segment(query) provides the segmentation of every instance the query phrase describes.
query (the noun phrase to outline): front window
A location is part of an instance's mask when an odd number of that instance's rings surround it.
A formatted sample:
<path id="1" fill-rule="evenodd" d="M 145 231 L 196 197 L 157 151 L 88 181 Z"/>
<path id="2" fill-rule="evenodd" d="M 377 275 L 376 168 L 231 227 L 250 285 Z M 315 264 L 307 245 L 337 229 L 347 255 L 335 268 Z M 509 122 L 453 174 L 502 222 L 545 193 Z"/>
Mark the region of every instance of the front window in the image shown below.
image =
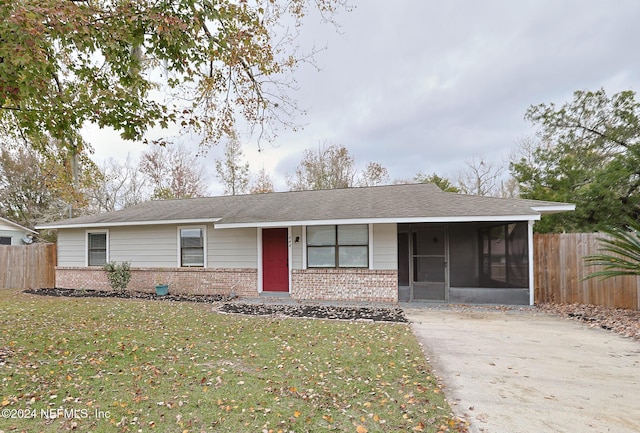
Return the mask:
<path id="1" fill-rule="evenodd" d="M 204 267 L 204 229 L 200 228 L 182 228 L 180 231 L 180 267 Z"/>
<path id="2" fill-rule="evenodd" d="M 359 225 L 339 225 L 315 226 L 307 227 L 307 263 L 309 268 L 368 268 L 369 242 L 368 224 Z"/>
<path id="3" fill-rule="evenodd" d="M 99 232 L 97 233 L 88 233 L 87 242 L 88 248 L 87 250 L 88 266 L 104 266 L 107 262 L 107 232 Z"/>

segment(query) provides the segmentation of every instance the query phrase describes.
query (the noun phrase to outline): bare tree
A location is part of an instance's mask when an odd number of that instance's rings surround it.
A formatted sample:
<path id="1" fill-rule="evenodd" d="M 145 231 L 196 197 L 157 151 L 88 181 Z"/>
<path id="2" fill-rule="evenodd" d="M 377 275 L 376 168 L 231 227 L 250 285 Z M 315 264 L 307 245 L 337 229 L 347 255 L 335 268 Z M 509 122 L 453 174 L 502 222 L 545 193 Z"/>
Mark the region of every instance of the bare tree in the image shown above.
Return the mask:
<path id="1" fill-rule="evenodd" d="M 235 138 L 228 140 L 225 146 L 224 159 L 216 159 L 215 163 L 217 176 L 224 185 L 224 194 L 231 195 L 243 194 L 247 192 L 249 181 L 249 164 L 242 161 L 244 155 L 242 149 L 240 142 Z"/>
<path id="2" fill-rule="evenodd" d="M 358 186 L 375 186 L 389 184 L 390 180 L 388 170 L 379 163 L 375 162 L 370 162 L 360 175 L 360 178 L 358 182 Z"/>
<path id="3" fill-rule="evenodd" d="M 153 192 L 152 199 L 171 199 L 201 197 L 206 195 L 207 191 L 205 184 L 205 171 L 197 156 L 190 154 L 184 147 L 163 147 L 157 146 L 145 152 L 141 155 L 140 169 L 149 179 Z"/>
<path id="4" fill-rule="evenodd" d="M 266 193 L 273 192 L 274 190 L 273 182 L 270 175 L 262 168 L 259 172 L 257 176 L 253 179 L 249 188 L 249 192 L 252 194 Z"/>
<path id="5" fill-rule="evenodd" d="M 150 187 L 150 179 L 145 176 L 140 169 L 139 165 L 132 161 L 129 154 L 125 162 L 121 164 L 112 158 L 103 163 L 102 167 L 100 167 L 101 177 L 95 188 L 89 191 L 90 206 L 92 212 L 106 212 L 118 210 L 140 203 L 147 200 L 151 197 L 152 191 Z"/>
<path id="6" fill-rule="evenodd" d="M 517 180 L 513 176 L 509 176 L 501 180 L 500 184 L 499 197 L 506 198 L 519 198 L 519 185 Z"/>
<path id="7" fill-rule="evenodd" d="M 305 150 L 303 158 L 295 171 L 295 177 L 287 176 L 287 184 L 290 190 L 312 190 L 342 188 L 347 188 L 353 186 L 356 174 L 354 167 L 354 160 L 345 147 L 336 145 L 329 145 L 325 144 L 319 145 L 317 151 L 309 150 Z"/>
<path id="8" fill-rule="evenodd" d="M 467 168 L 458 174 L 458 187 L 462 193 L 467 194 L 485 196 L 501 196 L 501 185 L 502 175 L 506 168 L 493 162 L 486 161 L 484 157 L 475 157 L 465 162 Z"/>
<path id="9" fill-rule="evenodd" d="M 310 190 L 325 189 L 348 188 L 358 186 L 370 186 L 381 185 L 389 183 L 388 170 L 379 163 L 373 162 L 368 163 L 365 169 L 361 172 L 355 169 L 355 160 L 344 145 L 329 145 L 325 143 L 318 146 L 317 152 L 309 149 L 305 150 L 303 158 L 296 169 L 294 176 L 288 175 L 286 181 L 290 190 Z"/>

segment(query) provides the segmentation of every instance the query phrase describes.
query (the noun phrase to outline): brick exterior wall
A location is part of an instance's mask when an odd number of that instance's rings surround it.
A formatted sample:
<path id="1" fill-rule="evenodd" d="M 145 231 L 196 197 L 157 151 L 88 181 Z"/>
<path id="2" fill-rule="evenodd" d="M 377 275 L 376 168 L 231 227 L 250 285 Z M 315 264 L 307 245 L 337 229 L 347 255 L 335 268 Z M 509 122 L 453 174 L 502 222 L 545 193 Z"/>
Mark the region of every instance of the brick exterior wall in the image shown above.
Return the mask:
<path id="1" fill-rule="evenodd" d="M 131 273 L 131 280 L 127 288 L 128 290 L 153 292 L 156 284 L 160 282 L 169 283 L 169 293 L 180 294 L 184 293 L 208 295 L 213 294 L 229 295 L 233 291 L 237 296 L 250 297 L 258 297 L 257 286 L 257 269 L 221 269 L 199 268 L 132 268 Z M 101 268 L 79 267 L 56 267 L 56 287 L 63 288 L 104 290 L 111 290 L 105 273 Z"/>
<path id="2" fill-rule="evenodd" d="M 307 269 L 292 271 L 292 285 L 290 291 L 291 298 L 301 300 L 325 300 L 387 302 L 396 303 L 398 299 L 397 270 L 340 269 Z M 162 281 L 169 284 L 169 292 L 176 294 L 184 293 L 195 294 L 217 294 L 228 295 L 233 291 L 238 297 L 258 297 L 257 269 L 167 268 L 163 269 L 145 268 L 133 268 L 128 290 L 152 292 L 157 282 Z M 101 268 L 79 267 L 56 267 L 56 287 L 65 288 L 99 290 L 111 290 L 105 273 Z"/>
<path id="3" fill-rule="evenodd" d="M 307 269 L 305 270 L 292 270 L 292 277 L 291 298 L 298 299 L 357 301 L 384 302 L 398 302 L 398 278 L 396 270 L 341 269 Z"/>

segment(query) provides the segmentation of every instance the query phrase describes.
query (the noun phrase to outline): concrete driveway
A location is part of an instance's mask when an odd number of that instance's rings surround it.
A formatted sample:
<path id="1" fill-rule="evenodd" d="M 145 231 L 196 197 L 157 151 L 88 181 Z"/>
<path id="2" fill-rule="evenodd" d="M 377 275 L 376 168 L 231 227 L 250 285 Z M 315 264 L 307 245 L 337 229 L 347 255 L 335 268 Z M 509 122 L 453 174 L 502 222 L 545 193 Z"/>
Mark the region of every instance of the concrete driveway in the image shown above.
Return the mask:
<path id="1" fill-rule="evenodd" d="M 600 329 L 590 328 L 580 323 L 534 311 L 498 311 L 487 308 L 410 308 L 404 309 L 437 375 L 441 378 L 446 396 L 456 414 L 468 420 L 471 432 L 504 433 L 599 432 L 640 433 L 640 342 Z"/>

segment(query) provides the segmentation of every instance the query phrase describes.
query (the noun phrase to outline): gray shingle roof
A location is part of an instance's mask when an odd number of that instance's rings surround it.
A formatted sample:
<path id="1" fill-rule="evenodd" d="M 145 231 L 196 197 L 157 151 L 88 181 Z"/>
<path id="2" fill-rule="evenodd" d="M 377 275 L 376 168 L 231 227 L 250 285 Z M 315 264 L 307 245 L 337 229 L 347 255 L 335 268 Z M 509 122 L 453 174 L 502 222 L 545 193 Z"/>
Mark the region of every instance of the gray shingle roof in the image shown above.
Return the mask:
<path id="1" fill-rule="evenodd" d="M 443 192 L 434 184 L 409 184 L 343 189 L 283 192 L 249 195 L 212 197 L 176 200 L 150 201 L 119 211 L 64 220 L 39 226 L 39 228 L 90 227 L 121 225 L 179 223 L 199 221 L 216 222 L 216 226 L 258 226 L 279 223 L 320 223 L 324 221 L 365 220 L 405 221 L 412 220 L 436 221 L 465 220 L 469 221 L 486 220 L 499 220 L 505 217 L 516 219 L 535 219 L 546 210 L 553 211 L 572 210 L 573 205 L 564 203 L 476 196 Z"/>

